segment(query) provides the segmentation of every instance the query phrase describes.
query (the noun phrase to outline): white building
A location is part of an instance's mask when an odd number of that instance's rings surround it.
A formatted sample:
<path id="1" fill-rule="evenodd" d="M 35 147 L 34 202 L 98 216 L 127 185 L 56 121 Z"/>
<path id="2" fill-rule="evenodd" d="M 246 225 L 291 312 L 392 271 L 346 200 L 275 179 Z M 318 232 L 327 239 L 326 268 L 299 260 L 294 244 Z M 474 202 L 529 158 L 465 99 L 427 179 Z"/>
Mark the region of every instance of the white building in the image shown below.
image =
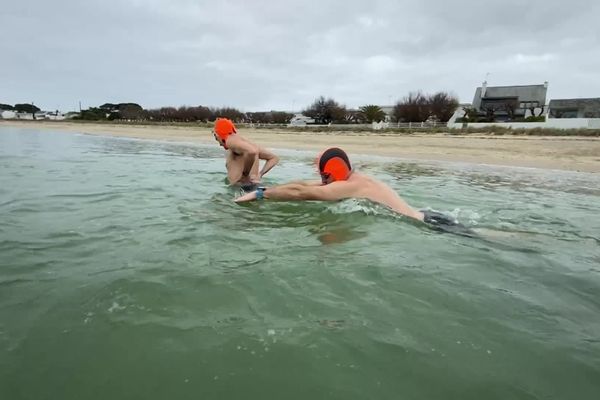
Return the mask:
<path id="1" fill-rule="evenodd" d="M 302 114 L 295 114 L 288 125 L 289 126 L 305 126 L 308 124 L 314 124 L 315 120 Z"/>
<path id="2" fill-rule="evenodd" d="M 65 120 L 66 118 L 66 116 L 61 112 L 57 111 L 51 112 L 47 112 L 45 118 L 49 120 Z"/>
<path id="3" fill-rule="evenodd" d="M 14 111 L 8 110 L 2 110 L 0 113 L 0 119 L 14 119 L 18 116 L 17 115 Z"/>

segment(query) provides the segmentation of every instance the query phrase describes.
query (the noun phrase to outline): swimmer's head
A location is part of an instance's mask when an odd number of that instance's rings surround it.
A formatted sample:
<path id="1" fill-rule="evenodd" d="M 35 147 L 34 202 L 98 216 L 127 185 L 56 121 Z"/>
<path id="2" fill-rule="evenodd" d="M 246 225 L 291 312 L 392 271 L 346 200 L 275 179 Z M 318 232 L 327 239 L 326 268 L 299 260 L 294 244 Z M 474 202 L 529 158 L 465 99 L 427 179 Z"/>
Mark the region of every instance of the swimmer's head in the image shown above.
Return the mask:
<path id="1" fill-rule="evenodd" d="M 344 151 L 338 148 L 329 148 L 320 155 L 317 161 L 320 175 L 323 184 L 328 184 L 337 181 L 343 181 L 348 179 L 352 171 L 351 165 L 347 155 Z"/>
<path id="2" fill-rule="evenodd" d="M 221 146 L 227 149 L 226 142 L 229 136 L 236 133 L 236 128 L 232 121 L 226 118 L 217 118 L 214 125 L 213 134 L 215 138 Z"/>

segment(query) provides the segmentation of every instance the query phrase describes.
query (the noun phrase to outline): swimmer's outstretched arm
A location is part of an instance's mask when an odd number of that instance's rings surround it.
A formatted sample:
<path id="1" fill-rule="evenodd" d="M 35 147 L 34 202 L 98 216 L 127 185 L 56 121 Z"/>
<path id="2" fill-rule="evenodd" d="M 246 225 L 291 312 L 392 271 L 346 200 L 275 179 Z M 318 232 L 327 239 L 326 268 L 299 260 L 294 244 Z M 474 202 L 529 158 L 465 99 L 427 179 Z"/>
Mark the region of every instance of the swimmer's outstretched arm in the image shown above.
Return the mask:
<path id="1" fill-rule="evenodd" d="M 287 183 L 289 184 L 295 184 L 307 186 L 321 186 L 324 184 L 319 180 L 320 181 L 314 180 L 316 181 L 295 181 Z"/>
<path id="2" fill-rule="evenodd" d="M 334 201 L 341 200 L 351 196 L 345 194 L 343 183 L 334 183 L 327 185 L 316 186 L 310 185 L 305 185 L 297 183 L 290 183 L 283 185 L 277 186 L 265 189 L 262 194 L 264 199 L 287 201 L 312 200 L 323 201 Z M 239 197 L 234 201 L 238 203 L 257 200 L 257 190 Z"/>

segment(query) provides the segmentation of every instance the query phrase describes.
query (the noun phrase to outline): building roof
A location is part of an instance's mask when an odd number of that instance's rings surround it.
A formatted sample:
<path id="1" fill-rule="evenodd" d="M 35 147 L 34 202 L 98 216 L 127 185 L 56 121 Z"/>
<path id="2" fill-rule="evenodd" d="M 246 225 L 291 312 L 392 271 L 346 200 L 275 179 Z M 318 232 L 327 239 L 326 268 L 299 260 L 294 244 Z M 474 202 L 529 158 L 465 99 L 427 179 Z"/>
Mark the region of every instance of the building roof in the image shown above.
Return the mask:
<path id="1" fill-rule="evenodd" d="M 483 98 L 518 98 L 519 102 L 533 102 L 537 101 L 540 105 L 545 105 L 546 101 L 547 88 L 547 84 L 531 85 L 501 86 L 491 86 L 487 87 Z M 482 94 L 482 87 L 478 87 L 476 90 L 473 102 L 473 107 L 479 109 L 481 105 Z"/>
<path id="2" fill-rule="evenodd" d="M 380 106 L 381 110 L 387 115 L 392 115 L 394 111 L 395 106 L 391 105 L 384 105 Z"/>
<path id="3" fill-rule="evenodd" d="M 573 99 L 552 99 L 549 104 L 549 108 L 568 108 L 572 109 L 587 108 L 600 108 L 600 98 L 575 98 Z"/>

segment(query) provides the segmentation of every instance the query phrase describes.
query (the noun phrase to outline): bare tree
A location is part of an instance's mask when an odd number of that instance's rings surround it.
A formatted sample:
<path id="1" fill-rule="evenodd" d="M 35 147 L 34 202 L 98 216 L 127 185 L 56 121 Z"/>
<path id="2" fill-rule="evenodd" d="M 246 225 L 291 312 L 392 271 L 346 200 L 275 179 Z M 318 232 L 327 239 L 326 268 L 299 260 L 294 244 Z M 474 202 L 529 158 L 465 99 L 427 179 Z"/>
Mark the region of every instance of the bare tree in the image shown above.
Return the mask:
<path id="1" fill-rule="evenodd" d="M 429 108 L 429 114 L 434 117 L 439 121 L 443 122 L 447 122 L 452 116 L 458 108 L 459 104 L 458 98 L 446 92 L 439 92 L 434 94 L 427 97 L 427 101 Z"/>
<path id="2" fill-rule="evenodd" d="M 272 123 L 272 119 L 270 113 L 264 112 L 248 112 L 247 115 L 249 122 L 263 124 L 267 124 Z"/>
<path id="3" fill-rule="evenodd" d="M 518 105 L 516 102 L 515 102 L 508 101 L 504 103 L 504 111 L 506 112 L 509 119 L 509 120 L 513 120 L 515 116 L 515 111 Z"/>
<path id="4" fill-rule="evenodd" d="M 462 118 L 464 122 L 477 122 L 478 112 L 474 108 L 470 107 L 467 107 L 463 109 L 465 113 L 463 118 Z"/>
<path id="5" fill-rule="evenodd" d="M 213 116 L 211 111 L 208 107 L 202 106 L 198 106 L 196 107 L 192 107 L 191 112 L 193 117 L 195 121 L 201 121 L 206 122 L 212 119 Z"/>
<path id="6" fill-rule="evenodd" d="M 345 106 L 341 105 L 331 98 L 327 99 L 323 96 L 321 96 L 314 101 L 309 107 L 302 112 L 305 115 L 314 119 L 317 123 L 324 124 L 328 124 L 334 122 L 345 122 L 346 110 Z"/>
<path id="7" fill-rule="evenodd" d="M 143 108 L 139 104 L 133 103 L 122 103 L 118 105 L 118 114 L 120 118 L 130 120 L 134 120 L 141 119 L 143 115 Z"/>
<path id="8" fill-rule="evenodd" d="M 496 111 L 500 109 L 500 108 L 497 104 L 489 103 L 491 104 L 486 104 L 481 107 L 485 114 L 485 118 L 487 122 L 493 122 L 495 121 L 495 117 Z"/>
<path id="9" fill-rule="evenodd" d="M 427 97 L 425 96 L 420 92 L 411 92 L 395 105 L 394 110 L 394 116 L 397 121 L 412 122 L 424 122 L 429 118 L 430 114 Z"/>
<path id="10" fill-rule="evenodd" d="M 504 103 L 497 99 L 482 99 L 482 101 L 479 108 L 480 112 L 484 114 L 484 121 L 489 122 L 494 122 L 496 119 L 496 113 L 499 111 L 504 111 Z"/>
<path id="11" fill-rule="evenodd" d="M 237 109 L 230 107 L 225 107 L 221 108 L 217 108 L 212 110 L 215 117 L 222 117 L 227 118 L 235 122 L 243 122 L 246 118 L 245 114 Z"/>
<path id="12" fill-rule="evenodd" d="M 286 112 L 272 111 L 269 112 L 250 112 L 246 114 L 249 121 L 254 123 L 269 124 L 287 124 L 294 115 Z"/>
<path id="13" fill-rule="evenodd" d="M 543 115 L 545 108 L 545 106 L 543 105 L 539 106 L 539 105 L 536 107 L 532 104 L 530 108 L 529 109 L 531 113 L 532 116 L 536 116 L 535 114 L 535 110 L 536 108 L 540 108 L 541 110 L 539 116 Z"/>
<path id="14" fill-rule="evenodd" d="M 271 111 L 271 115 L 272 123 L 279 124 L 288 124 L 293 117 L 293 114 L 285 112 L 283 112 Z"/>

